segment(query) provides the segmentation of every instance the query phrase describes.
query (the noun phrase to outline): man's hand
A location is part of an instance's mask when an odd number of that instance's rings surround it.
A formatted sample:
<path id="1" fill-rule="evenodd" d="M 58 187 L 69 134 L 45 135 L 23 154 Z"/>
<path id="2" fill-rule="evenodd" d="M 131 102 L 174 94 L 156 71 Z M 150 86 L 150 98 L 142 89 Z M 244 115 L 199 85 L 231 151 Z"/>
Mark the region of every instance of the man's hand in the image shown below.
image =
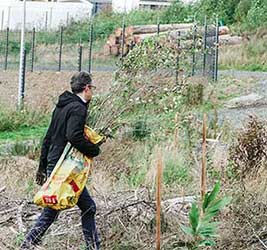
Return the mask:
<path id="1" fill-rule="evenodd" d="M 101 146 L 105 141 L 106 143 L 106 137 L 102 137 L 104 138 L 99 142 L 95 145 Z"/>
<path id="2" fill-rule="evenodd" d="M 42 171 L 40 170 L 38 170 L 36 174 L 36 182 L 37 184 L 42 186 L 45 182 L 47 178 L 46 174 Z"/>

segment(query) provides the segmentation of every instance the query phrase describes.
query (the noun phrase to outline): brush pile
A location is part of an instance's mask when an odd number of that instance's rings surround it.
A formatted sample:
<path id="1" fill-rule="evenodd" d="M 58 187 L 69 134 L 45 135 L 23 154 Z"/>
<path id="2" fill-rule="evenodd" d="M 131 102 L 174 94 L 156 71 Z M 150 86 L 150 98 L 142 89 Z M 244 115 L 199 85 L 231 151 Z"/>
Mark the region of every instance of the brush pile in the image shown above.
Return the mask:
<path id="1" fill-rule="evenodd" d="M 145 249 L 152 249 L 155 245 L 154 241 L 155 229 L 155 218 L 156 204 L 151 193 L 145 189 L 132 190 L 109 193 L 110 194 L 98 194 L 94 199 L 98 205 L 97 214 L 97 224 L 101 237 L 103 249 L 114 249 L 115 245 L 124 246 L 133 246 Z M 0 224 L 0 249 L 17 249 L 20 242 L 19 237 L 28 231 L 40 213 L 41 209 L 27 199 L 11 199 L 5 191 L 5 187 L 0 189 L 0 213 L 1 217 Z M 50 231 L 44 238 L 42 245 L 47 249 L 79 249 L 79 242 L 82 238 L 79 208 L 75 207 L 61 212 L 59 218 L 51 227 Z M 192 197 L 183 197 L 169 200 L 162 202 L 163 213 L 162 214 L 162 227 L 166 242 L 173 240 L 173 236 L 178 234 L 179 229 L 177 226 L 179 221 L 184 223 L 188 220 L 186 219 L 190 205 L 194 198 Z M 11 243 L 17 236 L 17 246 Z"/>

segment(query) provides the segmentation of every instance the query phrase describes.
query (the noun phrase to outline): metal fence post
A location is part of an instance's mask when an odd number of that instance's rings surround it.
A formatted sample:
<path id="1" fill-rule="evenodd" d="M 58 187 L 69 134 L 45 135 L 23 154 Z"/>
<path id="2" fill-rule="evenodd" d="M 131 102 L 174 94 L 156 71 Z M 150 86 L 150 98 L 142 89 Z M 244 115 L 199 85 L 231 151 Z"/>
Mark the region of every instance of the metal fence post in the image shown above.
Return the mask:
<path id="1" fill-rule="evenodd" d="M 63 26 L 61 26 L 60 29 L 60 37 L 59 52 L 59 58 L 58 71 L 61 71 L 61 66 L 62 54 L 62 50 L 63 36 Z"/>
<path id="2" fill-rule="evenodd" d="M 192 61 L 192 76 L 196 75 L 195 74 L 195 71 L 196 57 L 195 51 L 196 47 L 196 36 L 197 30 L 196 21 L 194 21 L 193 34 L 193 46 Z"/>
<path id="3" fill-rule="evenodd" d="M 79 45 L 78 54 L 78 70 L 80 73 L 82 66 L 82 49 L 83 49 L 82 45 Z"/>
<path id="4" fill-rule="evenodd" d="M 217 81 L 218 79 L 218 64 L 219 48 L 219 21 L 217 16 L 216 21 L 216 34 L 215 49 L 215 61 L 214 76 L 214 80 Z"/>
<path id="5" fill-rule="evenodd" d="M 35 45 L 35 28 L 33 28 L 32 35 L 32 39 L 31 54 L 31 72 L 33 72 L 34 62 Z"/>
<path id="6" fill-rule="evenodd" d="M 67 12 L 67 20 L 66 21 L 68 27 L 69 24 L 69 12 Z"/>
<path id="7" fill-rule="evenodd" d="M 88 60 L 89 58 L 88 72 L 91 73 L 92 63 L 92 53 L 93 37 L 93 24 L 92 19 L 90 23 L 89 36 L 89 56 Z"/>
<path id="8" fill-rule="evenodd" d="M 1 30 L 3 30 L 4 26 L 4 10 L 2 10 L 1 21 Z"/>
<path id="9" fill-rule="evenodd" d="M 205 15 L 204 28 L 203 44 L 203 76 L 205 76 L 206 72 L 206 68 L 207 52 L 207 18 Z"/>
<path id="10" fill-rule="evenodd" d="M 8 9 L 8 14 L 7 27 L 10 27 L 10 18 L 11 6 L 9 6 Z"/>
<path id="11" fill-rule="evenodd" d="M 53 18 L 52 13 L 53 9 L 51 6 L 50 11 L 50 15 L 49 28 L 50 32 L 52 29 L 52 16 Z"/>
<path id="12" fill-rule="evenodd" d="M 26 72 L 26 49 L 23 49 L 23 50 L 22 54 L 23 53 L 22 57 L 23 55 L 22 65 L 20 66 L 22 66 L 21 70 L 22 68 L 21 75 L 21 83 L 19 87 L 20 88 L 19 91 L 20 94 L 19 97 L 18 109 L 21 110 L 24 108 L 24 104 L 25 90 L 25 80 L 26 76 L 25 78 Z"/>
<path id="13" fill-rule="evenodd" d="M 25 83 L 26 67 L 26 49 L 24 49 L 23 52 L 23 66 L 22 70 L 23 68 L 22 73 L 22 89 L 21 93 L 22 95 L 22 99 L 24 99 L 25 93 Z"/>
<path id="14" fill-rule="evenodd" d="M 160 20 L 158 16 L 157 23 L 157 34 L 159 37 L 160 29 Z"/>
<path id="15" fill-rule="evenodd" d="M 5 57 L 4 70 L 7 70 L 8 59 L 8 55 L 9 41 L 9 27 L 7 27 L 6 32 L 6 40 L 5 53 Z"/>
<path id="16" fill-rule="evenodd" d="M 181 33 L 182 32 L 178 31 L 178 35 L 177 48 L 178 53 L 176 59 L 176 77 L 175 81 L 177 86 L 179 83 L 179 78 L 178 80 L 179 74 L 179 70 L 180 56 L 179 58 L 180 52 L 180 37 Z"/>
<path id="17" fill-rule="evenodd" d="M 48 28 L 48 11 L 46 11 L 45 14 L 45 29 L 47 32 Z"/>
<path id="18" fill-rule="evenodd" d="M 121 63 L 123 64 L 124 49 L 125 43 L 125 14 L 123 17 L 122 29 L 121 42 Z"/>

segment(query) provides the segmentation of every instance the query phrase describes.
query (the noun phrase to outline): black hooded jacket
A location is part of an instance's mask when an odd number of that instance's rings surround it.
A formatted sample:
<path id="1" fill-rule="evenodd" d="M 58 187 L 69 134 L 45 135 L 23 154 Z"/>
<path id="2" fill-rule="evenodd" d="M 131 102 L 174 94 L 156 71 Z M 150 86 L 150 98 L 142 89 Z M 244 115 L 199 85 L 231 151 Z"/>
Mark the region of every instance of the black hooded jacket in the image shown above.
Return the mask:
<path id="1" fill-rule="evenodd" d="M 88 104 L 83 102 L 80 97 L 66 90 L 59 98 L 57 105 L 53 112 L 52 119 L 42 145 L 39 169 L 43 172 L 46 173 L 47 166 L 54 167 L 62 154 L 67 142 L 69 142 L 78 150 L 85 155 L 90 157 L 94 157 L 98 155 L 100 151 L 99 147 L 89 142 L 84 136 L 84 128 L 86 121 Z"/>

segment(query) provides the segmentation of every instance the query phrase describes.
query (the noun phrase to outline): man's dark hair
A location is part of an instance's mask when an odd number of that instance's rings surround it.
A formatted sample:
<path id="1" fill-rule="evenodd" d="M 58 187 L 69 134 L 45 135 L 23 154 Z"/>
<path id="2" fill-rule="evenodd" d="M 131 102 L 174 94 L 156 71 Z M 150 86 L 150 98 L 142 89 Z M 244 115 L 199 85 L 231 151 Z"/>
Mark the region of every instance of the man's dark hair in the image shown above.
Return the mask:
<path id="1" fill-rule="evenodd" d="M 71 89 L 74 94 L 80 93 L 85 89 L 86 85 L 90 84 L 92 83 L 92 79 L 90 73 L 89 73 L 85 71 L 81 71 L 74 74 L 71 79 L 70 86 L 71 84 Z"/>

